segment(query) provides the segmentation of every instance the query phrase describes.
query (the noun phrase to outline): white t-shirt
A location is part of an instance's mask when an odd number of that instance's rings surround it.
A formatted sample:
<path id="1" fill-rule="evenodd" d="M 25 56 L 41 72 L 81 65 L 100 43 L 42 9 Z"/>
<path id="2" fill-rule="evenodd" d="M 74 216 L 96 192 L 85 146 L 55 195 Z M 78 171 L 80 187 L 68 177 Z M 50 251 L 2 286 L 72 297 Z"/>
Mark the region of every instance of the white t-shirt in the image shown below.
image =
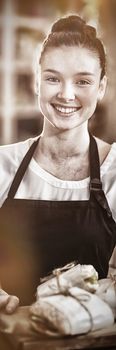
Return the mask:
<path id="1" fill-rule="evenodd" d="M 25 174 L 16 193 L 15 198 L 29 199 L 48 200 L 85 200 L 89 199 L 89 189 L 90 177 L 86 178 L 80 181 L 67 181 L 61 180 L 52 175 L 40 167 L 33 157 L 29 164 Z M 20 142 L 14 144 L 6 145 L 0 147 L 0 205 L 1 207 L 6 198 L 12 182 L 16 172 L 24 156 L 33 142 L 36 138 L 31 138 L 27 140 Z M 116 222 L 116 143 L 113 143 L 109 152 L 109 153 L 100 168 L 102 185 L 110 207 L 114 219 Z"/>

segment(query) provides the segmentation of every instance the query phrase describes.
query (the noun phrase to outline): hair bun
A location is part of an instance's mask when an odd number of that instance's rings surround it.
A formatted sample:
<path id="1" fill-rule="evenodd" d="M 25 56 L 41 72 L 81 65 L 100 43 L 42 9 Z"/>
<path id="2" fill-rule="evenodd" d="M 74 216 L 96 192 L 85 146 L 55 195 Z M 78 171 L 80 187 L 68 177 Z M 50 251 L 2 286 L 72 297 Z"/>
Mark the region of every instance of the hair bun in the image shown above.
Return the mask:
<path id="1" fill-rule="evenodd" d="M 82 30 L 86 23 L 85 22 L 83 19 L 76 15 L 70 15 L 70 16 L 62 18 L 56 21 L 53 25 L 51 31 L 51 33 L 58 32 L 74 32 Z"/>

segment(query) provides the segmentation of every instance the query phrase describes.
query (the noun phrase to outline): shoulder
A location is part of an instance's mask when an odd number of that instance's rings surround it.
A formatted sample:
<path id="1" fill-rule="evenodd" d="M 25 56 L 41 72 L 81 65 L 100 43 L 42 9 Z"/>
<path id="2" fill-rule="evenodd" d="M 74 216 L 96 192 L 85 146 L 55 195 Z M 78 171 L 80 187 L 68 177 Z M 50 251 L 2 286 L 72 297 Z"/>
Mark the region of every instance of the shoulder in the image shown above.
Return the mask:
<path id="1" fill-rule="evenodd" d="M 115 141 L 114 143 L 110 145 L 106 143 L 97 140 L 97 143 L 100 157 L 101 167 L 100 166 L 101 172 L 101 177 L 104 191 L 106 195 L 114 220 L 116 221 L 116 145 Z"/>
<path id="2" fill-rule="evenodd" d="M 114 178 L 114 181 L 116 181 L 116 142 L 114 142 L 111 144 L 105 142 L 97 138 L 95 138 L 97 143 L 99 155 L 101 170 L 103 174 L 107 173 L 108 177 L 109 175 Z"/>
<path id="3" fill-rule="evenodd" d="M 0 164 L 1 166 L 7 162 L 11 164 L 12 164 L 13 161 L 14 165 L 16 163 L 18 164 L 28 150 L 29 148 L 36 138 L 31 138 L 24 141 L 19 142 L 11 144 L 5 145 L 0 146 L 0 157 L 1 161 Z"/>
<path id="4" fill-rule="evenodd" d="M 97 143 L 99 155 L 101 170 L 101 171 L 103 175 L 107 175 L 107 178 L 112 178 L 116 183 L 116 142 L 115 142 L 111 144 L 105 142 L 97 138 L 95 138 Z"/>
<path id="5" fill-rule="evenodd" d="M 37 138 L 30 138 L 25 141 L 19 142 L 12 144 L 0 146 L 0 192 L 0 207 L 6 198 L 9 189 L 16 172 L 23 158 L 31 145 Z"/>
<path id="6" fill-rule="evenodd" d="M 95 137 L 95 139 L 97 143 L 99 155 L 100 163 L 101 166 L 105 160 L 110 153 L 111 150 L 113 145 L 110 144 L 100 139 Z"/>

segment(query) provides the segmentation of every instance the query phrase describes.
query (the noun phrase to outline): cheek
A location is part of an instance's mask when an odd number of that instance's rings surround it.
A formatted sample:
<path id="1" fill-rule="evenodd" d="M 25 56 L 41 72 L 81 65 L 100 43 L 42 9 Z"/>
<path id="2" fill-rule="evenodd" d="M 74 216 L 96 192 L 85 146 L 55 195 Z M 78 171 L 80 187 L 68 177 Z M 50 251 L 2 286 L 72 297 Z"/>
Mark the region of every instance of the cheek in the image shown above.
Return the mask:
<path id="1" fill-rule="evenodd" d="M 87 104 L 91 104 L 89 103 L 94 104 L 95 104 L 97 100 L 97 95 L 98 93 L 97 88 L 95 88 L 91 90 L 86 92 L 84 96 L 83 97 L 83 101 Z"/>
<path id="2" fill-rule="evenodd" d="M 46 84 L 43 84 L 40 89 L 40 100 L 44 101 L 45 102 L 49 101 L 53 95 L 53 90 L 52 92 L 53 88 L 52 90 L 49 86 L 46 86 Z"/>
<path id="3" fill-rule="evenodd" d="M 42 86 L 40 90 L 40 93 L 38 97 L 38 103 L 42 113 L 44 114 L 45 113 L 49 110 L 50 106 L 51 97 L 48 86 L 47 88 L 43 86 Z"/>
<path id="4" fill-rule="evenodd" d="M 42 100 L 46 97 L 47 93 L 47 89 L 45 84 L 41 84 L 40 89 L 40 99 L 42 99 Z"/>

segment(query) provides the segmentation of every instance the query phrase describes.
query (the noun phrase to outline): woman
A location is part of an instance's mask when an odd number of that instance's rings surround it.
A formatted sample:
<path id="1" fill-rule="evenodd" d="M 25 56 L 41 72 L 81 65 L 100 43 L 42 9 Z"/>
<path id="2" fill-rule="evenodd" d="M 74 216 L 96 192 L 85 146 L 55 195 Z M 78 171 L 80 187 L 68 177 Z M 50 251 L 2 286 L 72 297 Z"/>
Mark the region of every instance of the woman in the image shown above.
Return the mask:
<path id="1" fill-rule="evenodd" d="M 114 249 L 116 241 L 116 177 L 115 172 L 116 144 L 111 145 L 89 134 L 88 123 L 96 108 L 97 103 L 102 100 L 107 85 L 105 54 L 101 41 L 97 38 L 95 29 L 84 22 L 80 17 L 72 15 L 61 19 L 54 23 L 50 33 L 44 42 L 38 67 L 40 67 L 40 77 L 37 75 L 38 102 L 44 118 L 44 125 L 43 132 L 39 137 L 12 145 L 1 147 L 0 152 L 1 161 L 0 165 L 1 181 L 1 215 L 0 219 L 1 233 L 1 243 L 0 274 L 3 288 L 8 294 L 2 290 L 0 300 L 1 305 L 5 304 L 7 312 L 12 312 L 19 300 L 10 295 L 14 294 L 20 297 L 22 304 L 27 304 L 32 302 L 40 278 L 52 271 L 54 267 L 61 266 L 74 260 L 82 264 L 92 264 L 98 272 L 100 278 L 107 277 L 109 261 Z"/>

